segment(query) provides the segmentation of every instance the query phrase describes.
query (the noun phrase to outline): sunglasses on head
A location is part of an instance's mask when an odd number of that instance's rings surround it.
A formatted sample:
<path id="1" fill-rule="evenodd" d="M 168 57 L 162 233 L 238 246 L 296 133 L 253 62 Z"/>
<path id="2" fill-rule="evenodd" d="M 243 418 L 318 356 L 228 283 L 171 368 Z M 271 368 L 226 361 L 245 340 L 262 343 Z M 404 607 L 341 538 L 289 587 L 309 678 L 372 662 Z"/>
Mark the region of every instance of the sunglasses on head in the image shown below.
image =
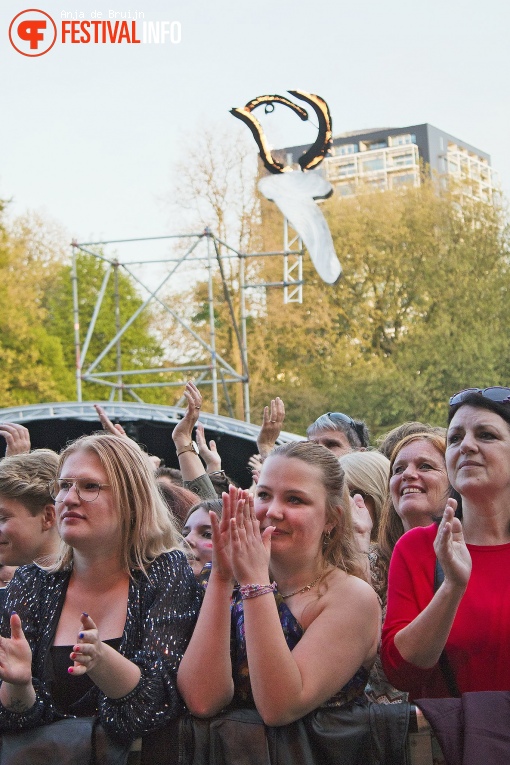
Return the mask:
<path id="1" fill-rule="evenodd" d="M 510 403 L 510 387 L 493 386 L 484 389 L 474 388 L 465 389 L 452 396 L 449 400 L 449 407 L 455 406 L 461 403 L 470 395 L 474 393 L 477 393 L 494 402 L 503 403 Z"/>
<path id="2" fill-rule="evenodd" d="M 363 425 L 357 424 L 352 418 L 347 415 L 343 413 L 335 412 L 326 412 L 327 416 L 334 422 L 336 421 L 341 422 L 350 426 L 355 432 L 362 446 L 366 446 Z"/>

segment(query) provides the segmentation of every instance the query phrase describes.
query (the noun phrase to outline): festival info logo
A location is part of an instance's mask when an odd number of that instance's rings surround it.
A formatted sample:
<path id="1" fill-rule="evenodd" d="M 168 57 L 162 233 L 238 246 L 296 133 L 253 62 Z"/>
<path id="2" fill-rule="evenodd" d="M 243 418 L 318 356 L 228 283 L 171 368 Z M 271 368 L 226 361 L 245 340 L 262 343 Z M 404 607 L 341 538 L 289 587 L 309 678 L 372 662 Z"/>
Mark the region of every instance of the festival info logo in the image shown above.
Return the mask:
<path id="1" fill-rule="evenodd" d="M 108 44 L 166 44 L 176 45 L 181 42 L 182 36 L 181 23 L 177 21 L 162 20 L 144 21 L 145 14 L 141 11 L 120 11 L 111 9 L 107 11 L 93 10 L 90 14 L 90 19 L 86 19 L 84 11 L 62 11 L 60 15 L 60 44 L 80 45 L 87 44 L 95 45 Z M 58 37 L 57 25 L 48 13 L 34 8 L 18 13 L 11 22 L 9 29 L 9 39 L 15 50 L 24 55 L 34 57 L 47 53 L 54 45 Z"/>
<path id="2" fill-rule="evenodd" d="M 23 55 L 34 57 L 43 55 L 49 51 L 55 43 L 57 38 L 57 27 L 50 15 L 43 11 L 35 9 L 28 9 L 17 14 L 12 21 L 9 28 L 9 38 L 11 43 L 16 50 Z"/>

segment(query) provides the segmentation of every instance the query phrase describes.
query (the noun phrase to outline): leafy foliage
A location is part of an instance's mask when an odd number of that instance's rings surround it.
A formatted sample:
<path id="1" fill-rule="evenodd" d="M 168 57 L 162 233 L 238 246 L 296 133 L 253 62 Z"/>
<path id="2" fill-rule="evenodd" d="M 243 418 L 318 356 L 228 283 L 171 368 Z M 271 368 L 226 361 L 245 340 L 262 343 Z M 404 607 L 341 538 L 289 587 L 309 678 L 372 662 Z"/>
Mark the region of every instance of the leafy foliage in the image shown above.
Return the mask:
<path id="1" fill-rule="evenodd" d="M 302 432 L 319 414 L 329 410 L 343 411 L 367 421 L 374 435 L 412 418 L 444 425 L 448 395 L 465 387 L 507 384 L 510 370 L 506 334 L 510 313 L 510 279 L 507 231 L 503 209 L 474 200 L 457 187 L 443 188 L 424 175 L 420 187 L 382 193 L 370 191 L 351 198 L 334 197 L 323 205 L 344 272 L 337 285 L 328 286 L 320 280 L 306 255 L 304 265 L 304 303 L 284 305 L 281 290 L 266 289 L 263 299 L 249 303 L 248 347 L 253 420 L 269 399 L 279 394 L 286 402 L 286 429 Z M 282 217 L 273 204 L 260 200 L 261 222 L 257 233 L 262 251 L 281 250 Z M 282 262 L 266 258 L 252 261 L 253 273 L 260 282 L 282 281 Z M 221 299 L 215 301 L 216 327 L 224 354 L 233 346 L 225 306 Z M 186 297 L 188 306 L 195 305 L 197 316 L 205 316 L 207 292 L 199 283 Z"/>
<path id="2" fill-rule="evenodd" d="M 0 246 L 0 406 L 14 406 L 53 401 L 76 400 L 71 271 L 68 245 L 64 234 L 57 225 L 34 214 L 24 216 L 9 223 L 5 221 L 5 205 L 1 205 Z M 139 369 L 158 364 L 163 349 L 153 328 L 151 312 L 143 312 L 125 334 L 121 342 L 122 368 Z M 83 329 L 90 320 L 105 271 L 104 262 L 85 254 L 78 259 L 80 290 L 80 321 Z M 89 364 L 115 335 L 115 302 L 112 276 L 105 295 L 89 348 L 88 358 Z M 119 319 L 122 324 L 143 301 L 127 276 L 119 274 L 120 314 Z M 83 393 L 85 399 L 105 399 L 109 393 L 109 387 L 85 383 Z M 116 347 L 98 365 L 97 371 L 110 371 L 116 369 Z M 144 396 L 145 400 L 167 400 L 161 389 L 154 389 Z M 139 377 L 132 376 L 130 382 L 139 382 Z"/>

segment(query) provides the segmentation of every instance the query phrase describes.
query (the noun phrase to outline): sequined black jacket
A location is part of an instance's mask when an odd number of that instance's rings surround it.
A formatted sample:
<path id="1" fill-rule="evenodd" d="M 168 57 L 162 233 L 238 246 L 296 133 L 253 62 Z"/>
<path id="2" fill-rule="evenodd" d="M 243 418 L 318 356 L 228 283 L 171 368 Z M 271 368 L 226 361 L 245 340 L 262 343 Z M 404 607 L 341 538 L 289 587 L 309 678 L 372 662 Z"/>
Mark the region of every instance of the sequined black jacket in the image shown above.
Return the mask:
<path id="1" fill-rule="evenodd" d="M 194 628 L 201 602 L 201 591 L 182 551 L 173 551 L 159 556 L 148 569 L 148 577 L 138 571 L 133 571 L 129 587 L 127 616 L 119 652 L 141 668 L 141 678 L 136 687 L 127 695 L 118 699 L 109 698 L 96 687 L 98 716 L 103 726 L 110 735 L 124 740 L 137 738 L 150 730 L 162 727 L 185 710 L 176 688 L 177 670 Z M 10 712 L 0 704 L 0 731 L 15 731 L 51 722 L 61 717 L 54 706 L 48 685 L 49 677 L 48 658 L 65 597 L 71 571 L 48 573 L 34 564 L 18 568 L 10 584 L 2 617 L 1 636 L 10 637 L 9 614 L 14 610 L 19 614 L 24 632 L 32 651 L 32 673 L 37 702 L 25 713 Z"/>

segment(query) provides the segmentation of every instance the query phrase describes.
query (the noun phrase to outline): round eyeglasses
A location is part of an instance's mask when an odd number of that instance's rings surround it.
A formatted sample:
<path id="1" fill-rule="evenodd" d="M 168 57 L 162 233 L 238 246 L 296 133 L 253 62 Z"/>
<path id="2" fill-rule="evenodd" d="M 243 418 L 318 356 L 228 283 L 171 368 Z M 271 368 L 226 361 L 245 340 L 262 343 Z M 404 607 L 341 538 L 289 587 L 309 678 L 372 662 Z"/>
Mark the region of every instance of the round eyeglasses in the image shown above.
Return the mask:
<path id="1" fill-rule="evenodd" d="M 97 499 L 102 488 L 110 487 L 110 484 L 102 484 L 89 479 L 56 479 L 49 483 L 49 492 L 51 497 L 56 501 L 62 502 L 70 490 L 74 487 L 77 495 L 83 502 L 91 502 Z"/>

